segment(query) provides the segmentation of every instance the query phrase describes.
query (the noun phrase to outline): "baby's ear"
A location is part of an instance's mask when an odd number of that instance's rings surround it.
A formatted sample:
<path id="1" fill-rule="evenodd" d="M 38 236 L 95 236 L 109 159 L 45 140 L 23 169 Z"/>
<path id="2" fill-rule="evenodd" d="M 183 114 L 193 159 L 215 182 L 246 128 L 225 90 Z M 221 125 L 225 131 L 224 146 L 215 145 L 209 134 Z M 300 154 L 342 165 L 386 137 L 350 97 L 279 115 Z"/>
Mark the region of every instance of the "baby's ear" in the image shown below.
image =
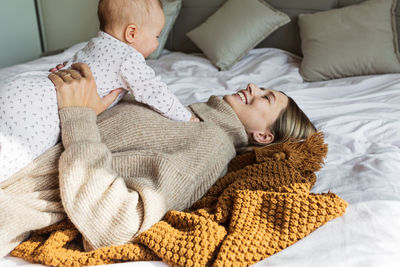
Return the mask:
<path id="1" fill-rule="evenodd" d="M 130 24 L 125 28 L 125 32 L 124 37 L 126 42 L 130 44 L 132 44 L 135 40 L 135 39 L 137 32 L 137 26 L 134 24 Z"/>

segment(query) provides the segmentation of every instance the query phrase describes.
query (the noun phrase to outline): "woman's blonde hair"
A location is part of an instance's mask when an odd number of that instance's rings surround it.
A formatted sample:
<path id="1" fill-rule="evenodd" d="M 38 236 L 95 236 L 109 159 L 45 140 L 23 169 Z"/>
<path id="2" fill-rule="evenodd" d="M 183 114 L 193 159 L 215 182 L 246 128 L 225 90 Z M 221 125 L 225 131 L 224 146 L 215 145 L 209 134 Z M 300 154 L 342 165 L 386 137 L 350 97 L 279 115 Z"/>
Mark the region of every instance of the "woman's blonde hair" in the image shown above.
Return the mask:
<path id="1" fill-rule="evenodd" d="M 317 131 L 317 130 L 311 121 L 299 107 L 295 101 L 291 97 L 287 96 L 288 98 L 288 103 L 286 108 L 282 110 L 278 117 L 274 123 L 269 130 L 274 134 L 274 141 L 267 145 L 256 144 L 252 143 L 249 147 L 240 148 L 237 152 L 240 154 L 251 151 L 255 148 L 265 146 L 286 142 L 290 140 L 293 141 L 298 141 L 306 139 L 309 136 Z M 285 93 L 281 92 L 285 95 Z"/>
<path id="2" fill-rule="evenodd" d="M 317 130 L 310 120 L 291 97 L 288 96 L 288 104 L 286 108 L 280 113 L 280 115 L 270 129 L 274 135 L 274 139 L 273 143 L 282 143 L 292 139 L 299 140 L 306 139 L 310 135 L 316 132 Z"/>

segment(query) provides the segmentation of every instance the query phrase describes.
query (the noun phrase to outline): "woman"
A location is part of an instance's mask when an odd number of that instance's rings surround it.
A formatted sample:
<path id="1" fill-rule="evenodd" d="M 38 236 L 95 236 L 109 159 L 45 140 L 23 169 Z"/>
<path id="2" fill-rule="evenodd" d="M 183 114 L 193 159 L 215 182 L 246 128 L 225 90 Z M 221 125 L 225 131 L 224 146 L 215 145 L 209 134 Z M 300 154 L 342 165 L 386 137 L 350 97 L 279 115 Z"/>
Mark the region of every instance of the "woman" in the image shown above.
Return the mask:
<path id="1" fill-rule="evenodd" d="M 287 96 L 280 92 L 259 88 L 253 84 L 233 95 L 222 98 L 213 96 L 205 103 L 192 104 L 189 108 L 201 121 L 197 123 L 182 123 L 169 120 L 127 96 L 120 104 L 95 118 L 110 105 L 118 95 L 118 90 L 102 99 L 98 96 L 92 74 L 87 65 L 75 64 L 72 70 L 65 70 L 49 76 L 56 86 L 61 124 L 63 150 L 60 144 L 49 150 L 26 168 L 1 184 L 0 195 L 0 217 L 5 218 L 0 221 L 0 256 L 5 255 L 33 230 L 61 221 L 67 215 L 83 235 L 87 249 L 95 249 L 103 246 L 124 244 L 159 221 L 167 211 L 172 209 L 181 210 L 188 208 L 205 193 L 226 170 L 228 163 L 236 154 L 236 150 L 245 147 L 250 143 L 263 145 L 289 138 L 303 138 L 316 130 L 307 118 Z"/>

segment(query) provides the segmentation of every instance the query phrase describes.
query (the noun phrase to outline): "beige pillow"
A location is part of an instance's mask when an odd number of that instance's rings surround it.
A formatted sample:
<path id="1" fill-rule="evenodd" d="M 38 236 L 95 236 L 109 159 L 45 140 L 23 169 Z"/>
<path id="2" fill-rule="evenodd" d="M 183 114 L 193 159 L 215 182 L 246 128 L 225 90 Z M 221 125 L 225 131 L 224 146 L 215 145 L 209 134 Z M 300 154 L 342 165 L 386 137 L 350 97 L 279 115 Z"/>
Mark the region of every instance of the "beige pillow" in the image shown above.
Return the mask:
<path id="1" fill-rule="evenodd" d="M 299 23 L 303 58 L 300 69 L 300 73 L 305 81 L 318 81 L 351 76 L 390 73 L 400 72 L 400 60 L 397 41 L 394 10 L 397 4 L 397 0 L 369 0 L 359 4 L 337 9 L 310 14 L 299 14 Z"/>
<path id="2" fill-rule="evenodd" d="M 224 70 L 228 69 L 244 56 L 247 52 L 258 44 L 274 31 L 283 25 L 289 22 L 290 18 L 285 14 L 275 9 L 269 5 L 263 0 L 229 0 L 202 24 L 186 34 L 204 53 L 219 69 Z"/>

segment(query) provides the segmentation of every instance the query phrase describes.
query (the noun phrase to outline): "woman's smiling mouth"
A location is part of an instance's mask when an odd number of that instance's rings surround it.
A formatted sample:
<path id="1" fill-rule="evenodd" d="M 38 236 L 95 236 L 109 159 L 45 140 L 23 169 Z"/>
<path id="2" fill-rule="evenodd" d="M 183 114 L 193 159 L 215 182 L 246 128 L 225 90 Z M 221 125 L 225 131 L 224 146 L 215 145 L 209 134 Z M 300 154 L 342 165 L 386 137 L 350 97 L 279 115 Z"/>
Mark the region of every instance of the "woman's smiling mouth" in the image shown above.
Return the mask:
<path id="1" fill-rule="evenodd" d="M 238 92 L 234 95 L 237 95 L 244 104 L 247 104 L 247 97 L 244 93 L 240 91 L 241 92 Z"/>

